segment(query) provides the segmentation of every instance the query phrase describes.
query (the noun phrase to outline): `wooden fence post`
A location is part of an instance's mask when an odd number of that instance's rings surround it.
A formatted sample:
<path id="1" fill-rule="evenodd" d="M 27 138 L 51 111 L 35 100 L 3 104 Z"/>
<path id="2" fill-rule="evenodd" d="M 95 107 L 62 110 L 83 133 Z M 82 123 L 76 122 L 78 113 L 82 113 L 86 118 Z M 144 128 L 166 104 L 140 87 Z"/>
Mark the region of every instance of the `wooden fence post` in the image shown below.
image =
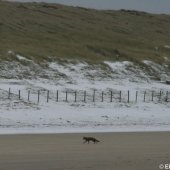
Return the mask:
<path id="1" fill-rule="evenodd" d="M 66 103 L 68 100 L 68 92 L 66 90 Z"/>
<path id="2" fill-rule="evenodd" d="M 138 91 L 136 91 L 136 103 L 138 100 Z"/>
<path id="3" fill-rule="evenodd" d="M 162 93 L 162 91 L 160 91 L 159 99 L 159 103 L 161 101 Z"/>
<path id="4" fill-rule="evenodd" d="M 75 103 L 77 100 L 77 91 L 75 91 Z"/>
<path id="5" fill-rule="evenodd" d="M 11 91 L 10 87 L 9 89 L 8 94 L 8 99 L 10 99 Z"/>
<path id="6" fill-rule="evenodd" d="M 57 89 L 56 96 L 56 102 L 58 102 L 58 98 L 59 96 L 58 91 Z"/>
<path id="7" fill-rule="evenodd" d="M 84 91 L 84 102 L 86 102 L 86 91 Z"/>
<path id="8" fill-rule="evenodd" d="M 152 101 L 154 101 L 154 91 L 152 91 Z"/>
<path id="9" fill-rule="evenodd" d="M 38 102 L 39 104 L 40 94 L 40 90 L 38 90 Z"/>
<path id="10" fill-rule="evenodd" d="M 111 92 L 110 97 L 110 102 L 112 102 L 113 93 L 114 92 L 110 91 Z"/>
<path id="11" fill-rule="evenodd" d="M 21 98 L 21 91 L 19 89 L 19 101 Z"/>
<path id="12" fill-rule="evenodd" d="M 166 95 L 165 101 L 168 102 L 168 98 L 169 92 L 167 90 Z"/>
<path id="13" fill-rule="evenodd" d="M 146 90 L 144 93 L 144 101 L 145 103 L 146 95 Z"/>
<path id="14" fill-rule="evenodd" d="M 30 89 L 28 92 L 28 103 L 30 100 Z"/>
<path id="15" fill-rule="evenodd" d="M 102 102 L 104 102 L 104 92 L 102 90 Z"/>
<path id="16" fill-rule="evenodd" d="M 49 101 L 49 89 L 47 92 L 47 104 Z"/>
<path id="17" fill-rule="evenodd" d="M 128 89 L 128 104 L 130 100 L 130 93 Z"/>
<path id="18" fill-rule="evenodd" d="M 96 90 L 94 88 L 93 95 L 93 102 L 95 102 L 95 94 Z"/>
<path id="19" fill-rule="evenodd" d="M 120 91 L 119 94 L 119 102 L 123 101 L 122 100 L 122 91 Z"/>

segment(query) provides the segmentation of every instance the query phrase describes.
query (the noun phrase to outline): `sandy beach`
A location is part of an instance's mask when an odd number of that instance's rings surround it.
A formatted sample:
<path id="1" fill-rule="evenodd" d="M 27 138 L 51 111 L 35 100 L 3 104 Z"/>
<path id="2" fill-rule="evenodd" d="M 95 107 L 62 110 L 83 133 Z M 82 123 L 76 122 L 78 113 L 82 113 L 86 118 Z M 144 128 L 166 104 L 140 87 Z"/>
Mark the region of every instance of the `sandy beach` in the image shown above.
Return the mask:
<path id="1" fill-rule="evenodd" d="M 142 133 L 113 133 L 69 134 L 47 134 L 25 135 L 0 135 L 0 170 L 68 170 L 115 170 L 155 170 L 160 169 L 159 166 L 161 164 L 165 164 L 170 163 L 170 132 L 152 132 Z M 91 144 L 84 144 L 82 138 L 84 136 L 91 136 L 95 137 L 101 141 L 97 144 L 89 143 Z"/>

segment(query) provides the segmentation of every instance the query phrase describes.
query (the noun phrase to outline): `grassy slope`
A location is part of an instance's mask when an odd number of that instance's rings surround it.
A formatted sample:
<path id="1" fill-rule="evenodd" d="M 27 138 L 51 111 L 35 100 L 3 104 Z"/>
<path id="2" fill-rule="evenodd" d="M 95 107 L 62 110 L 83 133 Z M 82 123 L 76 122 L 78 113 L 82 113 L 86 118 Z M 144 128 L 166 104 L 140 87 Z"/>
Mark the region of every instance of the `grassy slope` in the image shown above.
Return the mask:
<path id="1" fill-rule="evenodd" d="M 7 51 L 10 50 L 29 56 L 34 56 L 38 61 L 49 56 L 83 59 L 81 60 L 87 60 L 91 62 L 99 62 L 105 60 L 115 60 L 117 54 L 123 59 L 133 60 L 139 62 L 144 59 L 150 59 L 162 63 L 164 55 L 170 59 L 170 50 L 163 47 L 165 45 L 170 45 L 170 15 L 156 15 L 132 11 L 100 11 L 88 9 L 65 6 L 56 4 L 34 3 L 20 3 L 4 2 L 0 1 L 0 58 L 4 58 L 7 57 Z M 158 50 L 154 49 L 158 46 Z"/>

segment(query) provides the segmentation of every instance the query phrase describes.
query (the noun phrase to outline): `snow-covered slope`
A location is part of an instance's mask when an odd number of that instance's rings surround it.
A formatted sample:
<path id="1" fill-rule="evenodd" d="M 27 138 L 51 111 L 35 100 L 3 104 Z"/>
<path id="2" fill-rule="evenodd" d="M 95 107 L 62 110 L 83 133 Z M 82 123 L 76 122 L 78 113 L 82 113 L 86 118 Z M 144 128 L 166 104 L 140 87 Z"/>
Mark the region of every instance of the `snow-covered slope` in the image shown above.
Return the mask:
<path id="1" fill-rule="evenodd" d="M 165 81 L 170 79 L 170 73 L 167 65 L 161 66 L 151 61 L 146 61 L 142 62 L 149 68 L 150 72 L 146 71 L 145 68 L 128 61 L 115 61 L 117 62 L 106 61 L 100 64 L 90 64 L 85 62 L 66 60 L 68 61 L 44 61 L 39 63 L 20 55 L 15 55 L 10 50 L 9 53 L 14 58 L 13 62 L 5 61 L 0 61 L 0 107 L 0 133 L 45 133 L 68 132 L 116 131 L 141 131 L 170 130 L 170 93 L 168 101 L 166 103 L 167 91 L 170 91 L 170 85 L 164 84 Z M 64 103 L 66 90 L 68 90 L 68 101 Z M 56 103 L 56 91 L 59 90 L 59 101 Z M 86 91 L 87 98 L 85 103 L 83 100 L 84 91 Z M 122 91 L 122 102 L 119 101 L 119 91 Z M 163 81 L 152 80 L 155 75 Z M 40 95 L 39 104 L 37 101 L 38 90 L 40 90 Z M 93 99 L 94 88 L 96 90 L 95 103 Z M 101 102 L 102 90 L 104 93 L 104 101 Z M 49 101 L 47 104 L 47 92 L 49 90 Z M 75 89 L 77 92 L 77 102 L 75 102 Z M 111 103 L 110 94 L 113 90 L 113 97 Z M 154 100 L 151 99 L 152 91 L 154 91 Z M 28 103 L 28 91 L 30 91 L 30 100 Z M 130 91 L 130 100 L 128 103 L 128 91 Z M 136 103 L 136 91 L 138 91 L 138 100 Z M 19 101 L 18 90 L 20 90 L 21 98 Z M 9 87 L 11 91 L 10 99 L 8 95 Z M 146 91 L 146 100 L 144 101 L 144 91 Z M 161 101 L 159 94 L 162 91 Z"/>

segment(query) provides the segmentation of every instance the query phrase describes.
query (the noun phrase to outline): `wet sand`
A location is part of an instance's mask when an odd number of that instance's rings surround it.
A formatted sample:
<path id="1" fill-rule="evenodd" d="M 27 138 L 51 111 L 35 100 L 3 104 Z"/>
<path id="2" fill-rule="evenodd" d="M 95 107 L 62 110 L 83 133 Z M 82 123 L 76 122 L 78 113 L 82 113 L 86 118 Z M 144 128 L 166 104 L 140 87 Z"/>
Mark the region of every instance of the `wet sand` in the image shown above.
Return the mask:
<path id="1" fill-rule="evenodd" d="M 159 170 L 159 164 L 164 163 L 162 164 L 170 163 L 170 132 L 155 132 L 141 133 L 105 133 L 83 134 L 53 134 L 19 135 L 0 135 L 0 170 L 69 170 Z M 96 144 L 91 143 L 89 144 L 84 144 L 82 138 L 84 136 L 91 136 L 95 137 L 101 141 L 100 143 Z"/>

